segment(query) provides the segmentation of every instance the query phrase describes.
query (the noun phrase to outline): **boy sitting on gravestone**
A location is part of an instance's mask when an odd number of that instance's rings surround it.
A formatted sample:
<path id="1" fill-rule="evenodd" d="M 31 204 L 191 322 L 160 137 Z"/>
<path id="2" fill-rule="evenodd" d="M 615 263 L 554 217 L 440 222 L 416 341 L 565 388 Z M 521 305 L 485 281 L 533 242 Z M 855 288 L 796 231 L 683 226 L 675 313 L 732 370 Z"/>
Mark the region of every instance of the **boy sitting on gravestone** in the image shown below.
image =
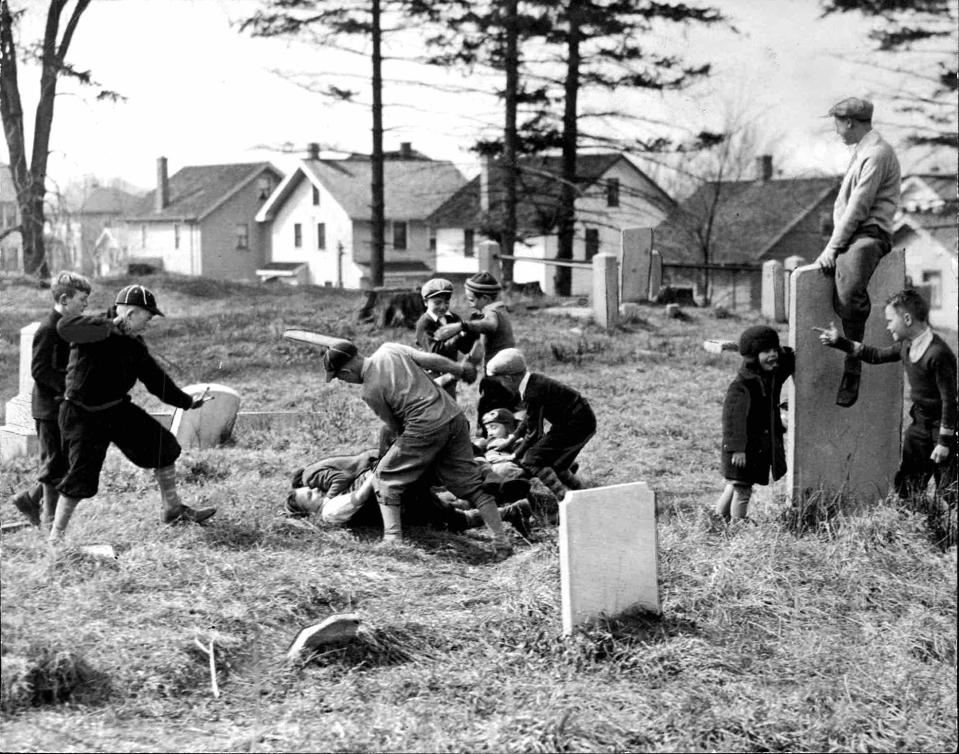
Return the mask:
<path id="1" fill-rule="evenodd" d="M 781 348 L 777 331 L 765 325 L 757 325 L 746 329 L 740 336 L 739 351 L 743 358 L 739 372 L 728 388 L 723 409 L 722 469 L 726 485 L 715 506 L 715 512 L 727 521 L 745 519 L 754 484 L 768 485 L 771 470 L 774 481 L 786 474 L 786 460 L 783 440 L 785 431 L 779 407 L 781 390 L 784 382 L 795 370 L 795 359 L 792 349 Z"/>
<path id="2" fill-rule="evenodd" d="M 62 318 L 82 314 L 85 309 L 92 286 L 86 278 L 74 272 L 62 272 L 54 278 L 51 288 L 54 306 L 35 332 L 32 347 L 31 372 L 34 382 L 32 394 L 32 413 L 35 421 L 40 449 L 41 472 L 36 486 L 13 497 L 12 502 L 33 524 L 48 530 L 52 525 L 58 498 L 57 486 L 68 468 L 68 460 L 63 451 L 58 420 L 60 405 L 64 396 L 70 345 L 57 333 L 57 324 Z"/>
<path id="3" fill-rule="evenodd" d="M 955 508 L 957 500 L 956 428 L 957 424 L 957 358 L 942 338 L 928 324 L 928 305 L 916 289 L 905 289 L 891 296 L 886 302 L 885 319 L 894 344 L 880 348 L 853 341 L 841 336 L 833 323 L 827 328 L 816 328 L 823 344 L 840 350 L 866 363 L 877 364 L 902 361 L 908 379 L 912 404 L 910 409 L 911 423 L 904 433 L 900 466 L 895 478 L 896 493 L 904 498 L 923 493 L 931 477 L 935 479 L 937 492 L 950 507 Z"/>

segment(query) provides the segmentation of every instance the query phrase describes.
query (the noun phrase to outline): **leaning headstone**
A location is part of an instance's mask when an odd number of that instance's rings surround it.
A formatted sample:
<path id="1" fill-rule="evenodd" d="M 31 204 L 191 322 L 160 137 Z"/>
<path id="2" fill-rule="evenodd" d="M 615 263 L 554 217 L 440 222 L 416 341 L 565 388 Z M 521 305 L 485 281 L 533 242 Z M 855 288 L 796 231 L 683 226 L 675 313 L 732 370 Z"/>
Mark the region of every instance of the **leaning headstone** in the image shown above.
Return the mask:
<path id="1" fill-rule="evenodd" d="M 617 257 L 621 269 L 619 294 L 622 301 L 647 301 L 649 293 L 650 266 L 653 240 L 653 232 L 651 228 L 631 228 L 623 230 L 621 248 Z"/>
<path id="2" fill-rule="evenodd" d="M 305 654 L 315 652 L 323 647 L 339 646 L 350 642 L 355 638 L 361 622 L 357 614 L 349 613 L 330 616 L 321 622 L 302 629 L 294 639 L 287 651 L 287 658 L 296 659 Z"/>
<path id="3" fill-rule="evenodd" d="M 766 260 L 762 265 L 761 314 L 767 319 L 778 323 L 786 321 L 785 298 L 785 281 L 783 264 L 777 260 Z"/>
<path id="4" fill-rule="evenodd" d="M 859 398 L 853 406 L 843 409 L 834 403 L 841 378 L 845 354 L 822 345 L 813 327 L 827 327 L 832 320 L 841 325 L 833 310 L 833 278 L 824 274 L 816 264 L 795 269 L 791 277 L 789 345 L 796 350 L 797 367 L 788 399 L 788 431 L 787 438 L 788 486 L 795 503 L 820 494 L 840 494 L 873 501 L 887 494 L 899 462 L 902 418 L 903 373 L 902 364 L 863 365 Z M 893 293 L 903 288 L 905 277 L 903 250 L 893 250 L 882 260 L 872 277 L 868 289 L 872 306 L 864 341 L 875 346 L 892 343 L 885 329 L 884 302 Z"/>
<path id="5" fill-rule="evenodd" d="M 240 405 L 240 395 L 228 386 L 209 384 L 195 384 L 183 388 L 184 392 L 194 396 L 206 395 L 212 398 L 197 409 L 189 410 L 177 409 L 173 416 L 170 430 L 176 437 L 181 446 L 204 449 L 214 447 L 227 441 L 231 436 Z"/>
<path id="6" fill-rule="evenodd" d="M 658 580 L 658 556 L 655 493 L 644 483 L 631 483 L 598 488 L 570 491 L 560 503 L 559 540 L 563 630 L 567 635 L 584 622 L 603 616 L 613 617 L 636 606 L 658 614 L 661 610 Z"/>
<path id="7" fill-rule="evenodd" d="M 479 271 L 487 271 L 502 283 L 503 279 L 502 270 L 502 263 L 500 257 L 500 247 L 497 242 L 488 240 L 480 242 L 477 246 L 477 258 Z"/>
<path id="8" fill-rule="evenodd" d="M 32 413 L 31 399 L 34 382 L 32 375 L 32 361 L 33 339 L 41 323 L 36 321 L 20 329 L 19 370 L 18 394 L 5 403 L 5 424 L 0 429 L 0 460 L 5 460 L 24 455 L 33 455 L 38 453 L 39 445 Z"/>
<path id="9" fill-rule="evenodd" d="M 598 326 L 609 329 L 618 323 L 619 308 L 618 283 L 618 268 L 616 256 L 612 254 L 601 253 L 593 256 L 593 291 L 592 304 L 594 319 Z"/>
<path id="10" fill-rule="evenodd" d="M 648 289 L 648 299 L 651 301 L 656 301 L 662 286 L 662 256 L 657 250 L 652 250 L 650 257 L 650 269 Z"/>

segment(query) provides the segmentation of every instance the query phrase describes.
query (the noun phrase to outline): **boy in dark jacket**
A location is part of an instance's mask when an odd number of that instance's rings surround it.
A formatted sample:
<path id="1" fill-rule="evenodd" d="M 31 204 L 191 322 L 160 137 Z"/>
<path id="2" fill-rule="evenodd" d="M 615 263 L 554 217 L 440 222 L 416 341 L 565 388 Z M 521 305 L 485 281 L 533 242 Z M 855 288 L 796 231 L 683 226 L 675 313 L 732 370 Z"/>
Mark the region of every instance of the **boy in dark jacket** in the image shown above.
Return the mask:
<path id="1" fill-rule="evenodd" d="M 59 496 L 56 487 L 68 468 L 68 461 L 62 450 L 58 419 L 60 405 L 63 399 L 70 347 L 57 333 L 57 325 L 61 318 L 83 314 L 92 288 L 90 282 L 83 276 L 73 272 L 61 272 L 52 281 L 51 292 L 55 303 L 53 309 L 41 323 L 34 336 L 32 349 L 31 372 L 34 382 L 31 405 L 39 442 L 41 469 L 37 485 L 13 497 L 13 504 L 35 525 L 50 529 Z"/>
<path id="2" fill-rule="evenodd" d="M 452 360 L 458 360 L 460 354 L 468 354 L 475 339 L 460 332 L 445 340 L 437 340 L 434 336 L 439 328 L 449 325 L 462 323 L 462 319 L 449 309 L 454 285 L 448 280 L 440 278 L 432 278 L 422 286 L 421 295 L 427 310 L 416 323 L 415 336 L 417 347 L 424 351 L 438 354 Z M 457 381 L 452 379 L 442 381 L 442 385 L 455 399 Z M 435 378 L 441 376 L 436 372 L 427 372 Z"/>
<path id="3" fill-rule="evenodd" d="M 740 338 L 739 351 L 743 358 L 739 372 L 728 388 L 723 410 L 722 472 L 727 483 L 715 506 L 715 512 L 726 520 L 746 519 L 748 505 L 754 484 L 768 485 L 771 471 L 774 481 L 785 475 L 786 463 L 783 439 L 785 430 L 779 409 L 781 389 L 785 380 L 793 374 L 795 367 L 794 353 L 790 348 L 781 349 L 778 334 L 769 326 L 759 325 L 745 329 Z"/>
<path id="4" fill-rule="evenodd" d="M 540 479 L 558 499 L 564 497 L 567 488 L 580 490 L 582 483 L 570 469 L 579 453 L 596 431 L 596 418 L 586 399 L 576 390 L 542 374 L 528 371 L 525 359 L 517 348 L 503 349 L 487 362 L 486 369 L 488 376 L 509 394 L 519 398 L 526 408 L 526 436 L 515 454 L 516 461 L 532 475 Z M 550 425 L 548 430 L 544 429 L 546 421 Z"/>
<path id="5" fill-rule="evenodd" d="M 915 289 L 906 289 L 889 297 L 885 309 L 886 327 L 895 343 L 882 348 L 870 346 L 842 337 L 833 323 L 828 328 L 816 328 L 823 344 L 840 350 L 869 364 L 877 364 L 902 361 L 910 388 L 912 422 L 904 432 L 900 467 L 895 478 L 895 489 L 901 497 L 923 494 L 931 477 L 935 479 L 937 492 L 949 506 L 955 507 L 957 498 L 956 428 L 957 424 L 957 371 L 956 358 L 947 344 L 928 324 L 928 304 Z"/>
<path id="6" fill-rule="evenodd" d="M 132 403 L 128 394 L 139 379 L 152 394 L 166 403 L 184 409 L 199 408 L 205 400 L 201 397 L 194 398 L 180 390 L 151 356 L 140 334 L 154 315 L 162 316 L 152 292 L 140 285 L 129 285 L 116 294 L 116 316 L 76 316 L 63 318 L 57 325 L 59 335 L 72 346 L 66 381 L 65 399 L 60 408 L 59 424 L 70 466 L 58 487 L 60 493 L 50 537 L 51 544 L 60 542 L 79 500 L 96 495 L 102 465 L 109 445 L 113 442 L 137 467 L 154 469 L 162 499 L 161 523 L 173 523 L 183 521 L 202 522 L 215 513 L 215 508 L 195 510 L 181 503 L 176 492 L 174 463 L 182 450 L 173 435 L 142 409 Z"/>

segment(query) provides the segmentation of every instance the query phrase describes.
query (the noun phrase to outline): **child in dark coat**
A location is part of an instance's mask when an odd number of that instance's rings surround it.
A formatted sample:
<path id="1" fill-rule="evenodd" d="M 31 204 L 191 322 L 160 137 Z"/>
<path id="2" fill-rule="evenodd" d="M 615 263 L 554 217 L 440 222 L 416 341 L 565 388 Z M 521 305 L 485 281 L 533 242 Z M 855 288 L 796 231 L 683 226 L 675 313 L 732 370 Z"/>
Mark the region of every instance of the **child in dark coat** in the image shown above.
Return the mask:
<path id="1" fill-rule="evenodd" d="M 462 318 L 450 310 L 450 302 L 454 289 L 451 281 L 441 278 L 432 278 L 422 286 L 421 294 L 426 310 L 416 323 L 415 333 L 416 345 L 421 350 L 438 354 L 454 361 L 458 360 L 460 355 L 469 353 L 476 337 L 470 337 L 463 333 L 459 333 L 445 340 L 438 340 L 435 336 L 436 331 L 444 326 L 462 323 Z M 457 380 L 451 378 L 441 384 L 455 399 Z M 435 378 L 441 375 L 434 372 L 427 372 Z"/>
<path id="2" fill-rule="evenodd" d="M 785 475 L 786 463 L 783 439 L 785 430 L 779 409 L 781 389 L 785 380 L 793 374 L 795 367 L 794 353 L 790 348 L 781 349 L 778 334 L 768 326 L 760 325 L 747 328 L 740 337 L 739 350 L 743 358 L 739 372 L 728 388 L 723 411 L 722 469 L 726 485 L 715 506 L 715 512 L 726 520 L 746 518 L 748 505 L 754 484 L 768 485 L 771 471 L 774 481 Z"/>

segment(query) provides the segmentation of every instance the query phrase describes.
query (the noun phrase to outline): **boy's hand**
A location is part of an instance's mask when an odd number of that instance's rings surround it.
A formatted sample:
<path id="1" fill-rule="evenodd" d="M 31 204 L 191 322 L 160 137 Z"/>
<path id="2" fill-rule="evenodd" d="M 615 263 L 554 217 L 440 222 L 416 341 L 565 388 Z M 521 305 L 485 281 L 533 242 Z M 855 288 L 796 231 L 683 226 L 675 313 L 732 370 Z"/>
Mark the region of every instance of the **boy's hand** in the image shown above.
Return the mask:
<path id="1" fill-rule="evenodd" d="M 836 250 L 830 247 L 825 248 L 817 258 L 816 262 L 823 272 L 830 272 L 834 270 L 836 266 L 836 260 L 837 254 Z"/>
<path id="2" fill-rule="evenodd" d="M 451 323 L 440 327 L 435 331 L 433 336 L 436 341 L 445 341 L 453 337 L 462 331 L 462 327 L 461 323 Z"/>
<path id="3" fill-rule="evenodd" d="M 115 332 L 122 335 L 126 334 L 125 321 L 119 314 L 112 319 L 113 328 Z"/>
<path id="4" fill-rule="evenodd" d="M 934 448 L 930 457 L 933 462 L 937 464 L 941 464 L 946 462 L 950 454 L 950 450 L 948 447 L 938 443 Z"/>
<path id="5" fill-rule="evenodd" d="M 838 342 L 841 336 L 833 321 L 830 324 L 828 328 L 813 327 L 812 329 L 818 332 L 820 341 L 823 345 L 830 346 L 835 346 Z"/>
<path id="6" fill-rule="evenodd" d="M 734 452 L 731 459 L 732 465 L 738 468 L 744 468 L 746 465 L 746 456 L 745 452 Z"/>
<path id="7" fill-rule="evenodd" d="M 461 362 L 461 380 L 468 384 L 472 384 L 477 378 L 477 368 L 472 362 L 468 361 Z"/>
<path id="8" fill-rule="evenodd" d="M 193 396 L 193 401 L 189 410 L 197 409 L 207 402 L 214 399 L 216 396 L 208 395 L 209 389 L 208 387 L 203 393 L 197 396 Z"/>

